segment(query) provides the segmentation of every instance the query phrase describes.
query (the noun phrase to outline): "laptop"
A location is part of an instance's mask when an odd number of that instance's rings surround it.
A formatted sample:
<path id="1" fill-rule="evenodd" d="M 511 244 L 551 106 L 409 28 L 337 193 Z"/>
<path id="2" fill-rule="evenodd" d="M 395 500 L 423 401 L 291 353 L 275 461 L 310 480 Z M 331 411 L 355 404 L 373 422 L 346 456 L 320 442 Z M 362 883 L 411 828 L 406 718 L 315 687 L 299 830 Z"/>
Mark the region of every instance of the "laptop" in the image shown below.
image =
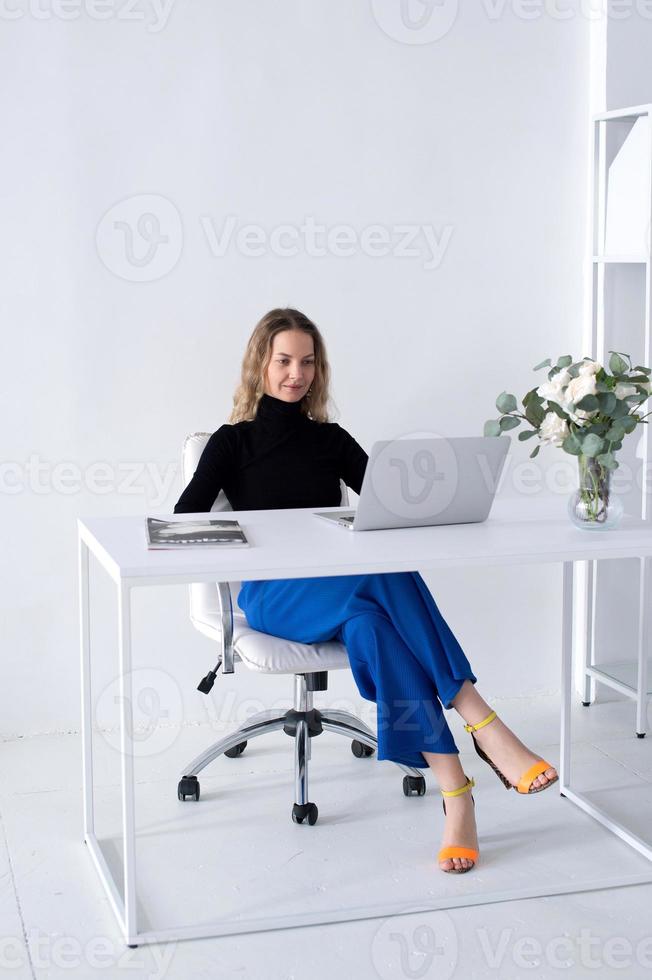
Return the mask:
<path id="1" fill-rule="evenodd" d="M 365 472 L 356 510 L 315 511 L 315 516 L 355 531 L 483 522 L 489 515 L 510 443 L 510 438 L 504 435 L 497 437 L 419 438 L 378 441 L 373 444 Z"/>

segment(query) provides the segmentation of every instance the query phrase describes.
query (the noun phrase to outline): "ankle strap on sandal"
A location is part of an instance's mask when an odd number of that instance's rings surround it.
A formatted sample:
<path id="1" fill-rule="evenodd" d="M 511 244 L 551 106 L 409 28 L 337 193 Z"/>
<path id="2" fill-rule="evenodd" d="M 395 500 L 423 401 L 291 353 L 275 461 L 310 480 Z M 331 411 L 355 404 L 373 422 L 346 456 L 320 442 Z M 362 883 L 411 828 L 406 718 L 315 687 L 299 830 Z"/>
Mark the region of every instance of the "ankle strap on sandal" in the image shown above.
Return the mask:
<path id="1" fill-rule="evenodd" d="M 475 725 L 471 724 L 465 724 L 464 728 L 467 732 L 471 732 L 479 729 L 491 722 L 497 715 L 495 711 L 491 711 L 491 713 L 483 720 Z"/>
<path id="2" fill-rule="evenodd" d="M 473 777 L 467 777 L 467 781 L 465 785 L 460 788 L 456 789 L 452 791 L 448 791 L 440 790 L 443 796 L 448 797 L 454 797 L 462 794 L 473 788 L 475 784 Z"/>

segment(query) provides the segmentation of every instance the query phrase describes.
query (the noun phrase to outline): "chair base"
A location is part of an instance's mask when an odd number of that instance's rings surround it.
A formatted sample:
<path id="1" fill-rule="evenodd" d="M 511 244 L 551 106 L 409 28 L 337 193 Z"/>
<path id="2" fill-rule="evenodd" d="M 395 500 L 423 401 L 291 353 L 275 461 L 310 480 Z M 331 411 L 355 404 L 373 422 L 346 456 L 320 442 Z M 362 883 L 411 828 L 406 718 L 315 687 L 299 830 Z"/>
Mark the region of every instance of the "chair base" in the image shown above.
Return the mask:
<path id="1" fill-rule="evenodd" d="M 311 674 L 294 674 L 294 707 L 288 710 L 268 709 L 257 713 L 231 733 L 213 744 L 191 762 L 184 770 L 178 789 L 178 799 L 183 800 L 187 796 L 199 800 L 199 783 L 196 776 L 219 755 L 225 754 L 233 757 L 240 754 L 249 740 L 280 729 L 294 739 L 295 753 L 295 797 L 292 815 L 294 822 L 301 823 L 305 820 L 311 825 L 317 821 L 317 806 L 308 800 L 308 762 L 311 757 L 311 739 L 326 730 L 352 739 L 351 748 L 356 757 L 373 754 L 377 747 L 377 737 L 365 723 L 350 712 L 334 709 L 320 711 L 313 706 L 314 679 Z M 398 763 L 392 763 L 404 772 L 403 791 L 406 795 L 425 795 L 425 777 L 419 769 Z M 327 689 L 320 685 L 317 689 Z"/>

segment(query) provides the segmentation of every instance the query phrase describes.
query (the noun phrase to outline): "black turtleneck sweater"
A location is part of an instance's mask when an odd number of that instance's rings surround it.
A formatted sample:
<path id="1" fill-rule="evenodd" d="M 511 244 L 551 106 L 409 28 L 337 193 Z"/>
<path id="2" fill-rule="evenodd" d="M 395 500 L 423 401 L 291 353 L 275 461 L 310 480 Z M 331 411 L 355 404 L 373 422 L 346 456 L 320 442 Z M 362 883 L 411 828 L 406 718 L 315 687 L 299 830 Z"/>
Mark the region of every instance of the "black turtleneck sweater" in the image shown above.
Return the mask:
<path id="1" fill-rule="evenodd" d="M 176 504 L 174 513 L 202 513 L 210 510 L 220 490 L 224 491 L 234 511 L 247 510 L 338 506 L 341 501 L 340 478 L 356 492 L 360 492 L 368 456 L 352 436 L 335 422 L 320 423 L 308 418 L 301 409 L 303 399 L 290 403 L 264 393 L 258 405 L 256 417 L 252 420 L 223 425 L 211 435 L 199 461 L 195 473 Z"/>

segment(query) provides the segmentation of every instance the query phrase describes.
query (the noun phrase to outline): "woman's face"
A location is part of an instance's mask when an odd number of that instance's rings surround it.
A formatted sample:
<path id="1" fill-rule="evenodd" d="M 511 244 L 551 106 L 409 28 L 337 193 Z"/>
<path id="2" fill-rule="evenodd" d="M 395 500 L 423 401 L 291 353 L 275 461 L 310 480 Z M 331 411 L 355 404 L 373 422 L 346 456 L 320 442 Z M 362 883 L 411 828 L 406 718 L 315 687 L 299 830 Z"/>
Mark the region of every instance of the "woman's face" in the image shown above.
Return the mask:
<path id="1" fill-rule="evenodd" d="M 300 330 L 285 330 L 276 334 L 273 340 L 272 353 L 266 374 L 264 392 L 283 401 L 293 402 L 300 400 L 309 389 L 315 374 L 315 361 L 313 340 L 310 334 Z"/>

